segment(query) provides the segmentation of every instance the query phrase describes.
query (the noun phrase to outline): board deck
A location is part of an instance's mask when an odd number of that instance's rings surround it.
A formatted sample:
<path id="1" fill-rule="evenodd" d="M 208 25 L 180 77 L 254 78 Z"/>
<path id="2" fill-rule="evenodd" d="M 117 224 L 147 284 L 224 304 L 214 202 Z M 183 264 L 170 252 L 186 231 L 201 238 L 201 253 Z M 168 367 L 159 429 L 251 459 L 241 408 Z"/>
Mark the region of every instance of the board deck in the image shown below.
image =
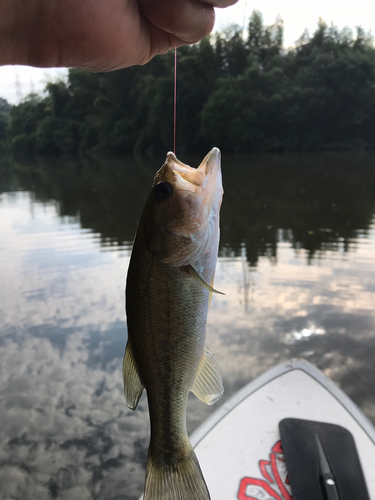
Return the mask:
<path id="1" fill-rule="evenodd" d="M 280 440 L 279 421 L 289 417 L 337 424 L 347 429 L 353 435 L 371 500 L 375 500 L 375 428 L 348 396 L 320 371 L 316 367 L 304 360 L 296 359 L 282 364 L 270 370 L 247 385 L 221 407 L 203 424 L 196 430 L 191 439 L 203 472 L 212 500 L 291 500 L 291 490 Z"/>

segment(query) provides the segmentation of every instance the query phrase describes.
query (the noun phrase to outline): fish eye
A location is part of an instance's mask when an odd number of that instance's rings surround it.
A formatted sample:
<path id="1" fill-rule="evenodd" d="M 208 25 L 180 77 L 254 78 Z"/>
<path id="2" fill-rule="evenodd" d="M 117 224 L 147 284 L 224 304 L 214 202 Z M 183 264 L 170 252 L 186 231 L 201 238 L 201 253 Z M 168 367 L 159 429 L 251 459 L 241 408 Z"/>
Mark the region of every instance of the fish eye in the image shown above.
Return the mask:
<path id="1" fill-rule="evenodd" d="M 159 201 L 163 201 L 169 199 L 173 194 L 173 188 L 172 186 L 169 182 L 163 181 L 156 184 L 153 189 L 153 193 L 157 200 Z"/>

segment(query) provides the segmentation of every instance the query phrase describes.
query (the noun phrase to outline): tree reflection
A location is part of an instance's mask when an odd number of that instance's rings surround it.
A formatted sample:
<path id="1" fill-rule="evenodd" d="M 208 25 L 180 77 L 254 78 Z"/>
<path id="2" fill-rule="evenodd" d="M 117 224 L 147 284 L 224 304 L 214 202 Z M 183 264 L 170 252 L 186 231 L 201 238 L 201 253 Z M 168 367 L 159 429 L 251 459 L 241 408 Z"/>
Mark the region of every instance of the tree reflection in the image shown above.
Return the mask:
<path id="1" fill-rule="evenodd" d="M 296 250 L 305 249 L 309 260 L 327 251 L 354 251 L 354 240 L 360 235 L 367 235 L 375 210 L 375 155 L 371 153 L 313 153 L 289 155 L 224 156 L 223 161 L 223 172 L 225 193 L 221 224 L 221 250 L 223 254 L 241 255 L 241 247 L 245 245 L 247 261 L 254 267 L 260 256 L 265 256 L 276 262 L 278 245 L 282 242 L 289 242 Z M 4 179 L 8 188 L 10 176 L 15 189 L 30 190 L 38 201 L 57 200 L 59 215 L 76 218 L 82 226 L 100 235 L 102 246 L 131 244 L 141 212 L 155 172 L 161 165 L 164 159 L 139 161 L 130 156 L 125 158 L 80 160 L 43 158 L 31 163 L 14 162 L 12 175 L 8 174 Z M 194 158 L 189 163 L 196 166 L 200 161 Z"/>
<path id="2" fill-rule="evenodd" d="M 241 243 L 245 243 L 247 258 L 251 265 L 256 265 L 259 256 L 265 256 L 274 261 L 277 257 L 277 247 L 280 242 L 290 242 L 294 249 L 306 249 L 309 261 L 323 252 L 342 250 L 346 252 L 353 249 L 354 240 L 360 234 L 366 234 L 373 218 L 375 207 L 375 171 L 374 156 L 370 154 L 322 153 L 316 154 L 244 157 L 224 159 L 224 179 L 225 199 L 222 212 L 222 245 L 231 247 L 239 255 Z"/>

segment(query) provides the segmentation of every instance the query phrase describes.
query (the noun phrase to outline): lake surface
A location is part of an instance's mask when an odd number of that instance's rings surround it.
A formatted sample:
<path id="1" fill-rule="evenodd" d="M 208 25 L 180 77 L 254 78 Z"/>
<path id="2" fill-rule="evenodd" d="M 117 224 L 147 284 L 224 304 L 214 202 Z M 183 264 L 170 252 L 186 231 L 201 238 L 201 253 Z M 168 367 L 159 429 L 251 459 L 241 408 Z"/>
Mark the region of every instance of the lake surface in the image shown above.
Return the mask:
<path id="1" fill-rule="evenodd" d="M 147 400 L 144 394 L 135 413 L 126 408 L 123 393 L 121 367 L 127 335 L 124 307 L 124 286 L 135 229 L 155 171 L 162 165 L 163 158 L 145 162 L 127 158 L 108 161 L 39 160 L 29 164 L 19 163 L 0 166 L 0 372 L 0 500 L 92 500 L 136 500 L 142 492 L 149 435 Z M 207 344 L 223 372 L 225 395 L 211 408 L 190 395 L 187 419 L 190 433 L 239 388 L 270 368 L 293 357 L 303 357 L 316 365 L 348 394 L 375 424 L 375 156 L 367 153 L 326 154 L 236 157 L 223 157 L 224 197 L 221 222 L 222 234 L 215 286 L 227 295 L 213 297 L 208 319 Z M 200 159 L 181 158 L 195 166 Z"/>

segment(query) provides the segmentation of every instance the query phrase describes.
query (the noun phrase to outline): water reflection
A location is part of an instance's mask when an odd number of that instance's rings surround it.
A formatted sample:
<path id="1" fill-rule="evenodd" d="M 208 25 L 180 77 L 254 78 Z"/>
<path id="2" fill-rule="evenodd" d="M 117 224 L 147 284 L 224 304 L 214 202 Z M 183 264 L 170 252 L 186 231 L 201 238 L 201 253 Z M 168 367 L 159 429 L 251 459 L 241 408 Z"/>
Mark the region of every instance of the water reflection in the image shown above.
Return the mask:
<path id="1" fill-rule="evenodd" d="M 15 165 L 7 170 L 6 185 L 0 186 L 0 353 L 0 415 L 0 499 L 136 499 L 141 494 L 149 433 L 146 397 L 134 413 L 125 407 L 120 370 L 126 338 L 123 304 L 123 291 L 133 233 L 156 165 L 117 160 L 103 164 L 97 161 L 86 164 L 42 161 L 32 165 Z M 222 215 L 222 241 L 215 285 L 227 295 L 213 297 L 208 326 L 208 343 L 224 373 L 225 400 L 248 381 L 279 362 L 297 356 L 308 358 L 344 389 L 375 423 L 375 264 L 375 181 L 374 156 L 323 155 L 282 157 L 223 158 L 225 196 Z M 192 396 L 189 401 L 188 427 L 190 432 L 219 405 L 207 407 Z"/>
<path id="2" fill-rule="evenodd" d="M 242 244 L 246 246 L 246 257 L 251 265 L 255 265 L 261 255 L 276 260 L 278 243 L 283 242 L 291 243 L 293 248 L 307 250 L 308 259 L 327 251 L 350 251 L 359 237 L 366 237 L 375 209 L 375 155 L 368 153 L 316 153 L 308 155 L 264 155 L 223 157 L 223 172 L 225 192 L 225 202 L 222 209 L 221 242 L 222 251 L 233 252 L 236 256 L 240 255 Z M 136 161 L 132 158 L 107 161 L 99 160 L 74 161 L 41 159 L 38 163 L 24 164 L 17 163 L 13 170 L 13 187 L 32 192 L 38 201 L 56 201 L 59 215 L 79 220 L 80 225 L 100 235 L 102 245 L 122 245 L 132 241 L 137 221 L 155 171 L 164 159 Z M 194 165 L 200 164 L 198 158 L 188 159 Z"/>

